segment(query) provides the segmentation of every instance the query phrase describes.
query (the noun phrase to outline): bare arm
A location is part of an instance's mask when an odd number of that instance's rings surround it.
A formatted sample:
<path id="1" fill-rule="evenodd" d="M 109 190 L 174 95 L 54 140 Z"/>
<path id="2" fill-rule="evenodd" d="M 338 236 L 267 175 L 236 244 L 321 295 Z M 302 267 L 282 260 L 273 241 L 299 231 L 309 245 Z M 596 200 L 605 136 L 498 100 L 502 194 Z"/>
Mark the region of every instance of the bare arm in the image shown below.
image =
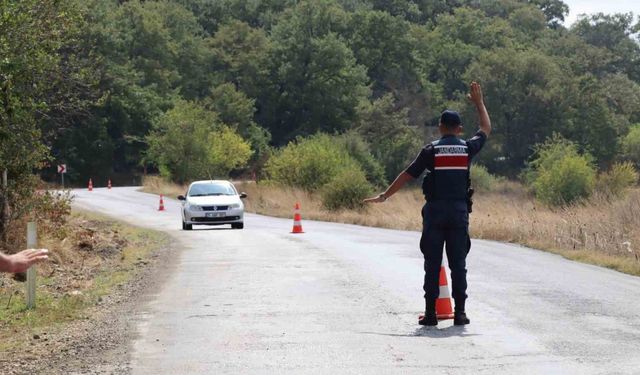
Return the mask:
<path id="1" fill-rule="evenodd" d="M 371 198 L 363 200 L 366 203 L 378 203 L 383 202 L 399 190 L 409 181 L 415 179 L 406 172 L 402 172 L 393 182 L 387 189 L 384 193 L 380 194 L 376 197 Z"/>
<path id="2" fill-rule="evenodd" d="M 480 120 L 480 129 L 484 132 L 487 137 L 490 135 L 492 128 L 490 118 L 484 103 L 483 99 L 483 95 L 481 85 L 474 81 L 471 84 L 470 89 L 470 93 L 468 96 L 469 100 L 472 101 L 475 106 L 479 116 Z"/>
<path id="3" fill-rule="evenodd" d="M 28 249 L 12 255 L 8 255 L 0 253 L 0 272 L 20 273 L 25 271 L 33 265 L 41 261 L 48 259 L 48 250 L 44 249 Z"/>

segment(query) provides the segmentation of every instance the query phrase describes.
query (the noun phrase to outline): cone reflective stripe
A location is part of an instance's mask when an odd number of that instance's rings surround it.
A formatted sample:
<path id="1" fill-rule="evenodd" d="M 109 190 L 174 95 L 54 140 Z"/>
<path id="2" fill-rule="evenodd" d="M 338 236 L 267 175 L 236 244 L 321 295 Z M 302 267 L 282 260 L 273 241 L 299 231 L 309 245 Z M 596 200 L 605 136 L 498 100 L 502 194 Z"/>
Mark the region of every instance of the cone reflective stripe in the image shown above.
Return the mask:
<path id="1" fill-rule="evenodd" d="M 158 210 L 160 211 L 164 211 L 165 209 L 164 207 L 163 196 L 161 193 L 160 196 L 159 206 Z"/>
<path id="2" fill-rule="evenodd" d="M 436 301 L 436 315 L 438 320 L 453 319 L 454 317 L 453 309 L 452 308 L 451 297 L 448 286 L 446 274 L 444 266 L 441 266 L 439 280 L 439 290 L 440 290 L 438 299 Z"/>
<path id="3" fill-rule="evenodd" d="M 439 286 L 439 298 L 450 298 L 451 296 L 448 288 L 446 285 L 444 286 L 440 285 L 442 286 Z"/>
<path id="4" fill-rule="evenodd" d="M 93 185 L 91 177 L 89 180 L 88 187 L 88 191 L 92 191 L 93 189 Z"/>
<path id="5" fill-rule="evenodd" d="M 111 180 L 109 178 L 108 182 L 108 186 L 107 186 L 109 190 L 112 188 Z"/>
<path id="6" fill-rule="evenodd" d="M 295 206 L 294 217 L 294 221 L 293 228 L 291 233 L 297 234 L 300 233 L 304 233 L 301 222 L 300 206 L 297 202 Z"/>

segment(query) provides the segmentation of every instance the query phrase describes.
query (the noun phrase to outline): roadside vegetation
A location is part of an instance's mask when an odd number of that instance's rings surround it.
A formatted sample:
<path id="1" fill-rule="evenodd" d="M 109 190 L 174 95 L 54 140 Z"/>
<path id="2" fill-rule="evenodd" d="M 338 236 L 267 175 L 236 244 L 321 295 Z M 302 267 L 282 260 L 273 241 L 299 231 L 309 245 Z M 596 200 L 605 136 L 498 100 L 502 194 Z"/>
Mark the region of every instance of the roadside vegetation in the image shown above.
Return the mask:
<path id="1" fill-rule="evenodd" d="M 164 234 L 138 228 L 88 213 L 71 211 L 71 196 L 66 193 L 46 190 L 48 186 L 38 181 L 38 189 L 33 195 L 22 195 L 15 206 L 26 211 L 16 216 L 5 227 L 5 242 L 0 243 L 0 251 L 7 253 L 24 249 L 26 241 L 26 223 L 33 220 L 38 226 L 38 247 L 49 249 L 49 260 L 36 265 L 36 309 L 27 309 L 25 297 L 25 274 L 0 274 L 0 373 L 10 373 L 23 371 L 20 367 L 24 359 L 45 357 L 68 347 L 73 339 L 86 334 L 75 330 L 73 326 L 82 321 L 93 319 L 126 298 L 128 291 L 134 289 L 136 279 L 157 254 L 157 250 L 168 245 L 168 237 Z M 39 359 L 35 361 L 26 361 L 25 365 L 43 362 Z"/>
<path id="2" fill-rule="evenodd" d="M 472 179 L 480 183 L 474 185 L 478 191 L 474 199 L 474 212 L 470 215 L 472 237 L 482 239 L 510 242 L 556 253 L 570 259 L 593 264 L 640 276 L 640 212 L 640 189 L 627 180 L 616 194 L 612 194 L 607 181 L 620 172 L 613 171 L 600 174 L 596 186 L 601 186 L 589 197 L 569 204 L 549 205 L 537 199 L 534 191 L 521 183 L 497 178 L 489 174 L 482 168 L 473 168 Z M 421 230 L 421 209 L 424 203 L 424 198 L 418 186 L 400 191 L 384 204 L 341 208 L 328 207 L 323 193 L 265 181 L 235 182 L 237 189 L 248 194 L 245 204 L 246 211 L 290 219 L 296 202 L 301 203 L 303 219 L 327 221 L 403 230 Z M 186 185 L 177 185 L 158 177 L 148 176 L 144 181 L 143 191 L 157 194 L 162 193 L 171 197 L 186 193 Z M 629 173 L 628 165 L 622 163 L 623 175 L 637 179 L 637 174 Z"/>
<path id="3" fill-rule="evenodd" d="M 37 265 L 36 309 L 26 309 L 24 275 L 0 274 L 0 369 L 7 365 L 7 371 L 14 371 L 24 358 L 44 356 L 64 348 L 70 344 L 69 339 L 86 333 L 76 331 L 69 325 L 79 321 L 92 320 L 99 311 L 106 311 L 115 304 L 125 299 L 137 276 L 153 259 L 160 248 L 167 246 L 168 240 L 167 235 L 134 227 L 84 212 L 70 212 L 67 197 L 43 193 L 47 198 L 48 206 L 38 205 L 38 215 L 23 218 L 36 221 L 38 225 L 39 246 L 49 249 L 49 261 Z M 25 226 L 22 222 L 14 222 L 9 229 L 8 236 L 14 246 L 20 248 L 24 246 Z"/>

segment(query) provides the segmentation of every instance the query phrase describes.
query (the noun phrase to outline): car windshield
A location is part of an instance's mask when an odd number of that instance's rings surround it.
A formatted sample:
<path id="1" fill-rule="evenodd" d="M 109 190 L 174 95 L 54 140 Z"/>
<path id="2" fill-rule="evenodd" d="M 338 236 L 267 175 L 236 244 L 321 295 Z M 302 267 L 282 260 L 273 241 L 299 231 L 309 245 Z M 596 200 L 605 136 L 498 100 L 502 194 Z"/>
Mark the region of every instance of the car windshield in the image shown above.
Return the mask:
<path id="1" fill-rule="evenodd" d="M 207 183 L 203 184 L 196 184 L 192 185 L 189 191 L 188 196 L 206 196 L 229 195 L 235 195 L 236 193 L 234 189 L 230 184 L 226 183 Z"/>

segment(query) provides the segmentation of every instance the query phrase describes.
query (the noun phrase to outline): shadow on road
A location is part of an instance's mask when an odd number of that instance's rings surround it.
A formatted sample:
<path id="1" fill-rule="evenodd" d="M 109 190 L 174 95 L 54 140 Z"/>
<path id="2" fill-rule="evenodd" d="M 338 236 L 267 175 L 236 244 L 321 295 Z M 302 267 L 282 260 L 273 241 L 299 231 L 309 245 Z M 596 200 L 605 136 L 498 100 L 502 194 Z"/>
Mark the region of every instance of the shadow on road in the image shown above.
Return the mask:
<path id="1" fill-rule="evenodd" d="M 479 336 L 479 334 L 467 333 L 465 326 L 451 326 L 443 328 L 429 327 L 421 326 L 412 333 L 407 334 L 397 333 L 366 332 L 361 332 L 359 333 L 367 334 L 387 336 L 398 337 L 422 337 L 441 338 L 454 337 L 452 336 L 464 337 Z"/>
<path id="2" fill-rule="evenodd" d="M 229 227 L 205 227 L 203 228 L 195 228 L 191 231 L 215 231 L 232 230 L 237 230 Z"/>

